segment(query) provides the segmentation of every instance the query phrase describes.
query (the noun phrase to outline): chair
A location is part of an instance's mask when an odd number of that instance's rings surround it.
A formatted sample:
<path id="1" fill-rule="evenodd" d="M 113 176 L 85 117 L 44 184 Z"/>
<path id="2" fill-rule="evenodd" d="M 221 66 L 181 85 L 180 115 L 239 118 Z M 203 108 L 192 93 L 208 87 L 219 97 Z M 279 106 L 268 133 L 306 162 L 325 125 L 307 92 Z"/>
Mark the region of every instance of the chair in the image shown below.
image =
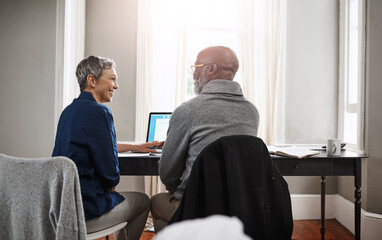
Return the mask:
<path id="1" fill-rule="evenodd" d="M 195 161 L 184 193 L 179 206 L 172 218 L 170 224 L 188 219 L 204 218 L 211 215 L 218 214 L 238 217 L 243 223 L 245 233 L 254 239 L 290 239 L 293 231 L 293 222 L 290 196 L 287 184 L 270 157 L 266 146 L 261 139 L 252 136 L 236 135 L 221 138 L 207 146 L 199 155 Z"/>
<path id="2" fill-rule="evenodd" d="M 0 239 L 80 239 L 78 240 L 86 239 L 86 228 L 80 190 L 79 180 L 76 166 L 70 159 L 63 157 L 55 157 L 42 159 L 18 158 L 0 154 Z"/>
<path id="3" fill-rule="evenodd" d="M 126 226 L 128 222 L 124 222 L 100 231 L 86 234 L 86 227 L 80 189 L 78 173 L 76 166 L 70 158 L 62 157 L 56 157 L 36 159 L 37 158 L 18 158 L 0 154 L 0 239 L 69 239 L 73 240 L 77 239 L 81 240 L 102 238 L 120 230 Z"/>

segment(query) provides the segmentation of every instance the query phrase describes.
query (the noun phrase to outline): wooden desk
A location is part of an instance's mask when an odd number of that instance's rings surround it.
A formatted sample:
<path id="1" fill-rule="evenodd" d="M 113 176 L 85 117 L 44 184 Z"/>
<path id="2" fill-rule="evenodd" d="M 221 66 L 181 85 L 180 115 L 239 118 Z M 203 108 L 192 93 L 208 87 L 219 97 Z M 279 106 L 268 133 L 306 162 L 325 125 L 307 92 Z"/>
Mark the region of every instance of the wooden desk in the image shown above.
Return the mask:
<path id="1" fill-rule="evenodd" d="M 326 181 L 326 176 L 354 176 L 355 213 L 355 239 L 360 240 L 361 216 L 361 158 L 367 158 L 367 156 L 349 151 L 342 151 L 341 156 L 337 157 L 327 156 L 326 152 L 322 152 L 318 155 L 304 159 L 298 159 L 271 155 L 271 157 L 277 166 L 283 176 L 321 176 L 321 238 L 324 239 L 325 229 L 324 218 L 325 220 L 325 203 Z M 158 175 L 158 164 L 159 156 L 130 157 L 125 154 L 119 156 L 119 163 L 121 175 Z"/>

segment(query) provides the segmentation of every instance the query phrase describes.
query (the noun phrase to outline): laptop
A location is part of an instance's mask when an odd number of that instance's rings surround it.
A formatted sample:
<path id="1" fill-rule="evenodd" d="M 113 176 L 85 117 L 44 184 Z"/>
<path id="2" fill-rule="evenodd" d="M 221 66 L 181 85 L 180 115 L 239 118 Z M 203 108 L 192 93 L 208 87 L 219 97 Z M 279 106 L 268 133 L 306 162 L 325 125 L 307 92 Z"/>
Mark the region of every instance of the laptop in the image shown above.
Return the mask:
<path id="1" fill-rule="evenodd" d="M 148 124 L 148 128 L 147 133 L 146 142 L 157 141 L 164 141 L 166 140 L 167 132 L 169 126 L 169 122 L 171 117 L 172 112 L 150 112 Z"/>

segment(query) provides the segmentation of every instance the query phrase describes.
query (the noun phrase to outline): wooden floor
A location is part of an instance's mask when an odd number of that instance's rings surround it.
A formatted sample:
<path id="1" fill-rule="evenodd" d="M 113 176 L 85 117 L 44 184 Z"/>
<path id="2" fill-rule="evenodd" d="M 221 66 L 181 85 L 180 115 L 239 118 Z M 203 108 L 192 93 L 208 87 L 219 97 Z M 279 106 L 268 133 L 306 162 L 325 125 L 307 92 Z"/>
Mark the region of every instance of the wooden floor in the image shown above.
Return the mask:
<path id="1" fill-rule="evenodd" d="M 292 239 L 301 240 L 321 240 L 320 227 L 320 220 L 302 220 L 300 221 L 294 221 L 294 229 Z M 325 240 L 354 240 L 354 235 L 337 221 L 335 220 L 325 220 L 325 227 L 326 231 L 325 236 Z"/>
<path id="2" fill-rule="evenodd" d="M 320 229 L 320 220 L 302 220 L 300 221 L 294 221 L 294 229 L 292 239 L 295 240 L 321 240 Z M 325 236 L 325 240 L 354 240 L 354 235 L 344 227 L 336 220 L 326 220 L 325 223 L 326 232 Z M 152 240 L 155 235 L 153 232 L 144 232 L 139 240 Z M 109 238 L 112 239 L 114 238 Z"/>

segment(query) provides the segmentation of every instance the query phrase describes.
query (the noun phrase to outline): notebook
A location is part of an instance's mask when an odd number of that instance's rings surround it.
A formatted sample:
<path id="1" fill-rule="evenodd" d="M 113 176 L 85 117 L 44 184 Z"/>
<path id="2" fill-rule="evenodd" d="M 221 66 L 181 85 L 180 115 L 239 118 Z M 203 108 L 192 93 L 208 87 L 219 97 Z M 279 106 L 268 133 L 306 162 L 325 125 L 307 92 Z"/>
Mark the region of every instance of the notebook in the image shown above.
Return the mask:
<path id="1" fill-rule="evenodd" d="M 166 140 L 167 132 L 169 126 L 169 122 L 171 117 L 171 112 L 151 112 L 149 116 L 148 126 L 146 142 L 157 141 L 164 141 Z"/>
<path id="2" fill-rule="evenodd" d="M 306 158 L 317 155 L 321 152 L 313 150 L 309 149 L 311 148 L 303 147 L 283 147 L 267 146 L 268 150 L 271 155 L 277 155 L 301 159 L 302 158 Z"/>

